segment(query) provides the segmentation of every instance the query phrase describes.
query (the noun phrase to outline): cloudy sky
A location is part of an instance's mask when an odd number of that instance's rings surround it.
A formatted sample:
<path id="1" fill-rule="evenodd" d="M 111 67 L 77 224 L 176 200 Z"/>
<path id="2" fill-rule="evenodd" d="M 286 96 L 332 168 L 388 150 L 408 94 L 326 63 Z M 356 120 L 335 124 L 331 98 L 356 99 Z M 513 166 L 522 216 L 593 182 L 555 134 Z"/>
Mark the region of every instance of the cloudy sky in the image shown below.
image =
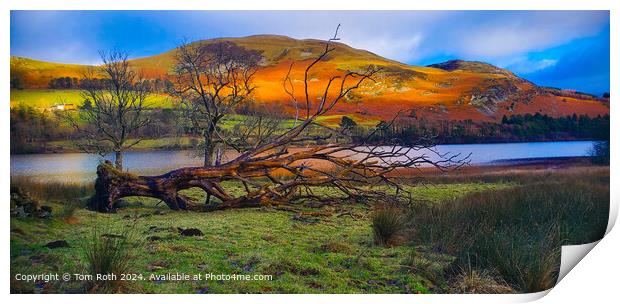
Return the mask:
<path id="1" fill-rule="evenodd" d="M 257 34 L 278 34 L 298 38 L 329 38 L 338 23 L 342 24 L 340 35 L 343 42 L 357 48 L 366 49 L 384 57 L 415 65 L 425 65 L 452 59 L 485 61 L 511 70 L 519 75 L 540 85 L 559 87 L 597 94 L 609 91 L 610 42 L 609 15 L 607 11 L 369 11 L 342 12 L 330 11 L 307 12 L 271 11 L 12 11 L 11 16 L 11 55 L 22 56 L 47 61 L 90 64 L 99 63 L 98 51 L 115 48 L 129 51 L 132 57 L 148 56 L 172 49 L 181 41 L 223 37 L 238 37 Z"/>

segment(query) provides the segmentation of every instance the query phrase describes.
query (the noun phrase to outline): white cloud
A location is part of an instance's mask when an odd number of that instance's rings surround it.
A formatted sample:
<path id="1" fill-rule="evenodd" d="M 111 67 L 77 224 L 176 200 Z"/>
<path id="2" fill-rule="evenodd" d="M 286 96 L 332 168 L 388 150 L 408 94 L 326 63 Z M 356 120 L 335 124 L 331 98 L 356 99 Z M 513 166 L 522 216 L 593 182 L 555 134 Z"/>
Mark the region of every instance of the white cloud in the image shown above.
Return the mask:
<path id="1" fill-rule="evenodd" d="M 545 12 L 537 11 L 535 12 L 507 12 L 503 14 L 496 14 L 485 16 L 489 18 L 477 18 L 470 23 L 466 22 L 452 32 L 447 34 L 455 41 L 450 51 L 460 53 L 465 56 L 494 58 L 541 50 L 566 43 L 572 40 L 593 35 L 599 32 L 609 21 L 609 16 L 607 12 L 588 11 L 553 11 Z"/>
<path id="2" fill-rule="evenodd" d="M 413 34 L 415 35 L 400 37 L 387 37 L 383 36 L 365 37 L 349 39 L 343 39 L 342 42 L 359 49 L 363 49 L 387 58 L 403 62 L 412 60 L 417 58 L 416 55 L 417 51 L 421 45 L 423 38 L 421 34 Z"/>
<path id="3" fill-rule="evenodd" d="M 558 63 L 558 59 L 548 59 L 534 60 L 522 59 L 507 66 L 508 69 L 516 73 L 521 74 L 527 74 L 539 71 L 554 66 Z"/>

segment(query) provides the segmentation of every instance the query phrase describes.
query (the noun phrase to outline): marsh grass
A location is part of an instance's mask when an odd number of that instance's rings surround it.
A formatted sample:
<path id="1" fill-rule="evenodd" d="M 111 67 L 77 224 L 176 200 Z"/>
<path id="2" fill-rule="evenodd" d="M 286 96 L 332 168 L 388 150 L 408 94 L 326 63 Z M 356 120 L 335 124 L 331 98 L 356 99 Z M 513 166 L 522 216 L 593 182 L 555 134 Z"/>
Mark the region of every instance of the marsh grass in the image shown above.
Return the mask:
<path id="1" fill-rule="evenodd" d="M 434 173 L 426 174 L 419 178 L 409 179 L 410 183 L 418 183 L 432 185 L 442 184 L 475 183 L 507 183 L 528 184 L 545 182 L 551 180 L 558 182 L 569 182 L 579 180 L 584 176 L 591 178 L 593 183 L 609 184 L 609 167 L 605 166 L 594 166 L 590 165 L 590 161 L 585 161 L 580 165 L 576 165 L 569 168 L 563 168 L 560 166 L 557 168 L 543 167 L 545 168 L 527 167 L 523 168 L 515 167 L 505 168 L 499 167 L 495 168 L 491 167 L 486 170 L 466 170 L 454 172 L 442 173 Z"/>
<path id="2" fill-rule="evenodd" d="M 91 195 L 94 191 L 94 187 L 92 183 L 80 183 L 62 182 L 48 181 L 42 182 L 30 177 L 15 177 L 11 176 L 11 188 L 20 188 L 27 192 L 35 199 L 46 201 L 59 201 L 63 202 L 68 201 L 74 201 Z"/>
<path id="3" fill-rule="evenodd" d="M 136 256 L 136 248 L 145 245 L 139 239 L 135 229 L 136 225 L 135 221 L 123 227 L 120 231 L 113 229 L 109 221 L 104 221 L 104 225 L 93 225 L 91 229 L 91 235 L 86 237 L 82 241 L 80 248 L 80 253 L 85 263 L 84 267 L 86 273 L 91 275 L 93 279 L 86 282 L 86 290 L 91 293 L 117 293 L 125 291 L 128 287 L 128 281 L 121 279 L 121 275 L 129 273 L 134 267 Z M 107 275 L 112 274 L 116 275 L 116 279 L 112 280 L 97 280 L 97 275 Z"/>
<path id="4" fill-rule="evenodd" d="M 534 183 L 526 184 L 508 189 L 475 193 L 436 204 L 415 204 L 411 209 L 409 221 L 415 231 L 414 241 L 429 244 L 438 250 L 456 256 L 456 266 L 461 267 L 470 263 L 474 268 L 495 270 L 510 284 L 515 286 L 522 292 L 537 292 L 553 287 L 557 279 L 560 260 L 560 246 L 593 242 L 603 237 L 607 226 L 609 207 L 609 184 L 604 184 L 605 177 L 583 175 L 578 178 L 549 175 L 543 183 L 533 178 Z"/>

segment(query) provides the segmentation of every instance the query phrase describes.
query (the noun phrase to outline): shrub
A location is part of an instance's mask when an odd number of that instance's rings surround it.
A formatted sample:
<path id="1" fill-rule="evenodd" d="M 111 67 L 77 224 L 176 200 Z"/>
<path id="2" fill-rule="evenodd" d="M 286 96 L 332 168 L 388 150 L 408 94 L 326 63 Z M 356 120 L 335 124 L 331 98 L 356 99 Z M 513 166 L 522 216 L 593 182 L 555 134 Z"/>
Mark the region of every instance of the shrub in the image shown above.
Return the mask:
<path id="1" fill-rule="evenodd" d="M 381 206 L 373 213 L 372 226 L 374 234 L 374 241 L 376 245 L 387 246 L 394 245 L 395 239 L 406 227 L 406 218 L 402 209 L 390 206 Z"/>

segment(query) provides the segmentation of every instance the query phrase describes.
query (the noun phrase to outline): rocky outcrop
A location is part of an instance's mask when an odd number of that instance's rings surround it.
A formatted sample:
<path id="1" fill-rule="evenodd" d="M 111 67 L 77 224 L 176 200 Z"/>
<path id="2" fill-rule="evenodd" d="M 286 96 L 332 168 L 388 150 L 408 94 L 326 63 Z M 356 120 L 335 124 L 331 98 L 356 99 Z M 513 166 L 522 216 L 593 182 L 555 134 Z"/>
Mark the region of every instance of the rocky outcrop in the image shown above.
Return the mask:
<path id="1" fill-rule="evenodd" d="M 39 202 L 31 197 L 28 193 L 20 188 L 12 187 L 11 190 L 11 216 L 22 218 L 34 217 L 35 218 L 42 218 L 46 219 L 51 217 L 52 213 L 52 208 L 49 206 L 41 206 Z"/>

